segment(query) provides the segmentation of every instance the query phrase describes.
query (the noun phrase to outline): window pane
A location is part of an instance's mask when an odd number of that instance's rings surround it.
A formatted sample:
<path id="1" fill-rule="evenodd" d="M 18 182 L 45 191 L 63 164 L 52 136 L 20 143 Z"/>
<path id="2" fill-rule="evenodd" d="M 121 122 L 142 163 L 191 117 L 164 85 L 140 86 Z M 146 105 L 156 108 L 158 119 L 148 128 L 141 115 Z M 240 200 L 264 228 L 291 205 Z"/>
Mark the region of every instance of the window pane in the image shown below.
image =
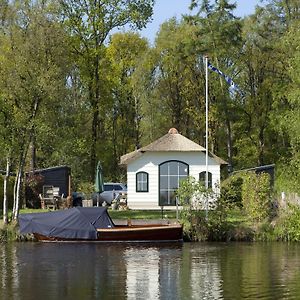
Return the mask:
<path id="1" fill-rule="evenodd" d="M 206 179 L 206 172 L 204 171 L 205 172 L 201 172 L 199 175 L 199 181 L 203 183 L 204 186 L 207 186 L 205 185 Z M 212 173 L 210 172 L 208 172 L 208 188 L 211 188 L 212 186 Z"/>
<path id="2" fill-rule="evenodd" d="M 167 204 L 171 205 L 175 205 L 174 206 L 176 205 L 175 192 L 176 191 L 173 190 L 169 191 L 169 200 L 168 198 L 169 203 Z"/>
<path id="3" fill-rule="evenodd" d="M 141 182 L 137 182 L 137 191 L 142 191 L 143 190 L 143 186 Z"/>
<path id="4" fill-rule="evenodd" d="M 188 174 L 188 165 L 184 163 L 177 161 L 170 161 L 160 165 L 160 196 L 159 205 L 164 206 L 170 205 L 172 206 L 176 205 L 175 193 L 179 185 L 180 181 L 187 178 Z"/>
<path id="5" fill-rule="evenodd" d="M 199 175 L 199 180 L 200 182 L 204 182 L 205 183 L 206 172 L 201 172 Z"/>
<path id="6" fill-rule="evenodd" d="M 141 172 L 136 174 L 136 188 L 137 192 L 148 192 L 148 174 L 144 172 Z"/>
<path id="7" fill-rule="evenodd" d="M 208 187 L 211 188 L 212 188 L 212 173 L 208 172 Z"/>
<path id="8" fill-rule="evenodd" d="M 174 175 L 178 174 L 178 162 L 169 162 L 169 175 Z"/>
<path id="9" fill-rule="evenodd" d="M 147 180 L 147 174 L 145 173 L 141 173 L 141 181 L 146 182 Z"/>
<path id="10" fill-rule="evenodd" d="M 166 176 L 161 176 L 160 179 L 160 188 L 163 189 L 168 189 L 168 177 Z"/>
<path id="11" fill-rule="evenodd" d="M 166 191 L 160 191 L 160 195 L 159 204 L 161 206 L 168 205 L 168 192 Z"/>
<path id="12" fill-rule="evenodd" d="M 170 176 L 170 182 L 169 189 L 177 189 L 178 187 L 178 176 Z"/>
<path id="13" fill-rule="evenodd" d="M 109 184 L 107 185 L 106 183 L 104 186 L 104 191 L 112 191 L 113 189 L 113 185 Z"/>
<path id="14" fill-rule="evenodd" d="M 179 174 L 181 175 L 185 175 L 186 177 L 188 170 L 188 166 L 182 163 L 179 163 Z"/>
<path id="15" fill-rule="evenodd" d="M 161 165 L 160 168 L 160 174 L 163 175 L 168 175 L 168 163 L 165 163 Z"/>

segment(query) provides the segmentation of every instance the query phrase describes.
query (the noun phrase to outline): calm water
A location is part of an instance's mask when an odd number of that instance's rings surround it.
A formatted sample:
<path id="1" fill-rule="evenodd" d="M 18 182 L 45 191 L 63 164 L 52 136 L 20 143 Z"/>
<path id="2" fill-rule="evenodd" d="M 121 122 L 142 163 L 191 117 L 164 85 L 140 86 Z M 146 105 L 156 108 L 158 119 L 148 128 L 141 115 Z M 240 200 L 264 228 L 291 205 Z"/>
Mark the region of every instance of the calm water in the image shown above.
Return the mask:
<path id="1" fill-rule="evenodd" d="M 87 243 L 77 244 L 70 243 L 66 244 L 34 243 L 28 243 L 0 244 L 0 299 L 31 299 L 73 299 L 148 299 L 291 299 L 300 299 L 300 245 L 277 243 L 266 244 L 252 243 L 209 244 L 203 243 L 165 244 L 152 245 L 146 244 L 91 244 Z"/>

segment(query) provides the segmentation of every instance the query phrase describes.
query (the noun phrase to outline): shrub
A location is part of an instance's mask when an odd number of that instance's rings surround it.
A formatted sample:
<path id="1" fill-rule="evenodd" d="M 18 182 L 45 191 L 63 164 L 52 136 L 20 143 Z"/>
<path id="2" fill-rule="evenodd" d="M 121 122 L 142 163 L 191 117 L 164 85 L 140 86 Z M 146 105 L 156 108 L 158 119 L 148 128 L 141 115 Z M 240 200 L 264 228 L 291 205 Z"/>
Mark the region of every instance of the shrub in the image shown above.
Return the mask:
<path id="1" fill-rule="evenodd" d="M 86 199 L 91 199 L 92 194 L 95 190 L 95 187 L 93 183 L 89 182 L 83 182 L 81 183 L 80 183 L 78 187 L 78 191 L 82 192 L 85 196 Z"/>
<path id="2" fill-rule="evenodd" d="M 31 173 L 26 176 L 25 196 L 26 200 L 26 206 L 30 208 L 40 208 L 40 201 L 39 194 L 42 192 L 44 183 L 44 178 L 45 177 L 40 174 L 35 174 Z"/>
<path id="3" fill-rule="evenodd" d="M 298 205 L 294 204 L 288 204 L 288 206 L 285 210 L 281 212 L 281 214 L 278 219 L 275 226 L 275 233 L 277 237 L 277 239 L 285 241 L 300 241 L 300 208 Z"/>
<path id="4" fill-rule="evenodd" d="M 268 174 L 263 173 L 259 174 L 255 174 L 254 172 L 248 172 L 243 174 L 242 195 L 242 202 L 244 210 L 253 221 L 261 221 L 270 215 L 271 209 L 271 195 L 270 178 Z"/>
<path id="5" fill-rule="evenodd" d="M 240 207 L 242 207 L 242 189 L 243 179 L 240 174 L 236 174 L 229 177 L 222 182 L 221 187 L 221 196 L 222 200 L 230 205 Z"/>
<path id="6" fill-rule="evenodd" d="M 177 195 L 183 208 L 180 213 L 180 219 L 184 229 L 184 234 L 186 239 L 192 241 L 223 240 L 227 239 L 228 226 L 227 219 L 227 204 L 211 189 L 205 189 L 201 183 L 197 182 L 194 178 L 191 177 L 186 180 L 181 182 L 181 184 L 177 191 Z M 208 206 L 206 211 L 206 206 L 205 199 L 212 199 L 215 201 L 209 201 Z"/>

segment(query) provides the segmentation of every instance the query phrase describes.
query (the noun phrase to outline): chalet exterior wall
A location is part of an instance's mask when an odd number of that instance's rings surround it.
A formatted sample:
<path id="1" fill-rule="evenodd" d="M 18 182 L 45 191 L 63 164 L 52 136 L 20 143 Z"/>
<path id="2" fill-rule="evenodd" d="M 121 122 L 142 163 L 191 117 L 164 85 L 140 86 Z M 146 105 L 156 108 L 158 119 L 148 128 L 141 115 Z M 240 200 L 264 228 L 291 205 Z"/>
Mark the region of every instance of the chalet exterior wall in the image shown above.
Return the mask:
<path id="1" fill-rule="evenodd" d="M 127 175 L 128 197 L 127 201 L 130 209 L 157 209 L 161 208 L 159 205 L 159 165 L 167 161 L 172 161 L 170 160 L 185 162 L 189 167 L 189 176 L 193 176 L 197 180 L 199 180 L 199 173 L 205 171 L 206 171 L 205 158 L 205 153 L 199 152 L 147 152 L 127 165 Z M 136 192 L 136 174 L 141 171 L 149 173 L 149 188 L 148 192 Z M 214 159 L 209 157 L 208 164 L 208 171 L 212 173 L 212 186 L 219 185 L 220 181 L 220 166 Z M 171 205 L 165 208 L 173 209 Z"/>
<path id="2" fill-rule="evenodd" d="M 168 133 L 146 146 L 122 156 L 120 164 L 127 166 L 127 189 L 128 187 L 127 202 L 130 209 L 159 209 L 163 206 L 170 209 L 175 208 L 176 202 L 176 191 L 179 186 L 181 181 L 189 176 L 193 177 L 198 181 L 200 172 L 206 172 L 206 149 L 189 139 L 179 134 L 175 128 L 171 128 Z M 211 176 L 211 187 L 217 189 L 220 182 L 220 169 L 221 165 L 227 164 L 226 162 L 212 153 L 208 153 L 208 171 Z M 144 182 L 147 177 L 149 182 Z"/>

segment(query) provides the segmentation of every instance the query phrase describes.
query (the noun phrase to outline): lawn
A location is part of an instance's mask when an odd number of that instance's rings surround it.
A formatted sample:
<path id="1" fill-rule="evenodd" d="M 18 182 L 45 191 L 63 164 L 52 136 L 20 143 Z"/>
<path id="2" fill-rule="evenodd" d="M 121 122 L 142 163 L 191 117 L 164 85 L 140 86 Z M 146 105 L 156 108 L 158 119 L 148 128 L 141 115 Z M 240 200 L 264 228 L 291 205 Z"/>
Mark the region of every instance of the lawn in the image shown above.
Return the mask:
<path id="1" fill-rule="evenodd" d="M 161 210 L 113 210 L 109 208 L 109 215 L 110 215 L 112 219 L 162 219 L 162 214 Z M 163 213 L 163 219 L 176 219 L 176 211 L 164 210 Z M 20 212 L 21 214 L 24 213 L 46 212 L 48 210 L 38 209 L 21 209 Z M 2 215 L 2 211 L 0 211 L 0 215 Z"/>
<path id="2" fill-rule="evenodd" d="M 176 217 L 176 211 L 172 211 L 168 210 L 168 211 L 164 210 L 163 213 L 163 218 L 161 210 L 126 210 L 128 211 L 109 210 L 109 213 L 113 220 L 114 219 L 163 219 L 175 219 Z"/>
<path id="3" fill-rule="evenodd" d="M 163 211 L 163 215 L 161 210 L 113 210 L 109 208 L 109 213 L 112 219 L 176 219 L 176 211 L 166 210 Z M 233 224 L 237 224 L 240 223 L 245 222 L 247 218 L 242 214 L 240 210 L 236 209 L 237 210 L 231 210 L 228 214 L 228 221 Z M 49 210 L 39 209 L 21 209 L 19 214 L 26 213 L 31 213 L 46 212 Z M 0 210 L 0 218 L 2 218 L 2 210 Z"/>

